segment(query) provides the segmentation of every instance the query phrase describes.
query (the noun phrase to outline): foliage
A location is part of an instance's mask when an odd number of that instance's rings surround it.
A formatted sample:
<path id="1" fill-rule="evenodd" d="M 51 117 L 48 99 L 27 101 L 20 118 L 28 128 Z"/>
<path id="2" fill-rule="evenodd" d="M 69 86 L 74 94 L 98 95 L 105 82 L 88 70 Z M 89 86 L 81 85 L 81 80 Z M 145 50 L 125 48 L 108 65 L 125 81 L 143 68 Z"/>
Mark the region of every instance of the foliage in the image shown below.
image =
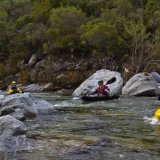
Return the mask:
<path id="1" fill-rule="evenodd" d="M 51 11 L 49 19 L 51 27 L 49 28 L 47 33 L 50 41 L 48 44 L 49 45 L 48 48 L 52 48 L 52 50 L 56 50 L 61 49 L 65 50 L 65 52 L 74 50 L 78 48 L 80 48 L 80 39 L 79 41 L 80 34 L 79 29 L 82 24 L 84 24 L 85 20 L 85 16 L 80 9 L 78 9 L 74 7 L 69 7 L 65 8 L 63 7 L 59 7 L 61 8 L 53 9 Z"/>
<path id="2" fill-rule="evenodd" d="M 69 58 L 75 55 L 79 57 L 90 57 L 95 53 L 102 57 L 104 56 L 114 61 L 122 66 L 130 68 L 132 74 L 138 72 L 160 68 L 159 62 L 160 30 L 160 0 L 88 0 L 0 0 L 0 65 L 1 77 L 19 72 L 23 73 L 23 71 L 17 66 L 18 62 L 23 60 L 24 65 L 28 62 L 33 53 L 37 55 L 40 61 L 44 58 L 60 56 L 61 57 L 66 57 L 66 52 Z M 27 83 L 29 75 L 25 71 L 23 75 L 25 83 Z"/>
<path id="3" fill-rule="evenodd" d="M 131 21 L 127 24 L 125 25 L 125 29 L 128 34 L 130 40 L 131 46 L 130 45 L 131 61 L 130 66 L 133 67 L 137 62 L 137 66 L 132 69 L 132 72 L 137 73 L 141 70 L 144 64 L 145 60 L 146 59 L 144 59 L 146 55 L 145 51 L 148 44 L 148 41 L 149 35 L 146 31 L 146 27 L 144 25 L 142 20 L 137 22 Z"/>
<path id="4" fill-rule="evenodd" d="M 118 51 L 123 44 L 123 40 L 118 36 L 116 28 L 112 25 L 105 22 L 99 22 L 94 20 L 94 21 L 89 22 L 86 24 L 82 26 L 83 33 L 81 36 L 81 40 L 87 45 L 91 46 L 91 48 L 96 49 L 100 51 L 105 53 L 112 54 L 115 52 L 119 52 Z"/>

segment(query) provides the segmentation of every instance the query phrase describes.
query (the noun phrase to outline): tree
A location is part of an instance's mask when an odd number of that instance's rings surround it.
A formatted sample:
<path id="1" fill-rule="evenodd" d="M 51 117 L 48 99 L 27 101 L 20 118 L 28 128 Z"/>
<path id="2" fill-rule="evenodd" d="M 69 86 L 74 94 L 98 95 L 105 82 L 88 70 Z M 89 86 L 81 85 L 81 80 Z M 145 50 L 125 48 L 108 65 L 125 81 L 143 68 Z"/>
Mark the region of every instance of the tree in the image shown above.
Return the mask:
<path id="1" fill-rule="evenodd" d="M 124 43 L 123 39 L 120 38 L 116 29 L 114 26 L 105 22 L 101 22 L 98 20 L 95 20 L 91 21 L 81 27 L 83 32 L 81 36 L 81 41 L 92 48 L 93 48 L 101 52 L 102 53 L 106 53 L 109 55 L 107 56 L 114 54 L 114 53 L 118 53 L 119 49 L 124 45 Z"/>
<path id="2" fill-rule="evenodd" d="M 65 8 L 63 7 L 59 7 L 61 8 L 53 9 L 52 10 L 49 19 L 51 25 L 47 33 L 48 33 L 49 41 L 50 41 L 48 45 L 50 45 L 49 49 L 50 48 L 55 49 L 53 50 L 63 49 L 66 51 L 70 51 L 78 48 L 79 50 L 80 42 L 80 27 L 85 21 L 85 16 L 80 9 L 78 9 L 74 7 L 69 7 Z"/>
<path id="3" fill-rule="evenodd" d="M 43 54 L 43 46 L 47 39 L 46 36 L 47 29 L 45 25 L 42 23 L 35 23 L 31 22 L 26 24 L 17 32 L 16 31 L 16 36 L 14 37 L 13 44 L 14 42 L 13 47 L 14 55 L 15 55 L 17 59 L 25 59 L 25 60 L 29 59 L 31 55 L 36 53 L 37 54 L 40 56 L 44 55 Z"/>
<path id="4" fill-rule="evenodd" d="M 34 17 L 35 21 L 40 22 L 46 23 L 48 21 L 49 13 L 52 8 L 52 4 L 50 0 L 34 0 L 32 11 L 32 16 Z"/>
<path id="5" fill-rule="evenodd" d="M 131 2 L 127 0 L 128 1 L 124 0 L 114 0 L 113 3 L 113 5 L 115 9 L 119 16 L 121 16 L 128 17 L 130 13 L 134 11 L 134 7 L 132 3 Z"/>
<path id="6" fill-rule="evenodd" d="M 125 29 L 127 34 L 128 34 L 129 38 L 128 40 L 128 44 L 131 56 L 131 62 L 129 59 L 128 63 L 130 67 L 128 67 L 132 73 L 137 73 L 143 70 L 150 59 L 150 56 L 148 51 L 151 50 L 147 47 L 150 47 L 148 39 L 149 37 L 149 33 L 147 33 L 146 28 L 142 20 L 141 21 L 135 22 L 136 21 L 131 21 L 125 25 Z M 129 44 L 130 42 L 130 45 Z"/>
<path id="7" fill-rule="evenodd" d="M 2 61 L 6 58 L 8 57 L 9 53 L 9 30 L 6 22 L 0 21 L 0 31 L 1 29 L 0 36 L 0 61 Z"/>
<path id="8" fill-rule="evenodd" d="M 8 15 L 10 21 L 14 21 L 21 16 L 25 15 L 26 14 L 31 11 L 31 1 L 29 0 L 11 0 L 7 1 L 5 0 L 1 0 L 0 5 L 2 9 L 3 7 L 3 9 Z"/>

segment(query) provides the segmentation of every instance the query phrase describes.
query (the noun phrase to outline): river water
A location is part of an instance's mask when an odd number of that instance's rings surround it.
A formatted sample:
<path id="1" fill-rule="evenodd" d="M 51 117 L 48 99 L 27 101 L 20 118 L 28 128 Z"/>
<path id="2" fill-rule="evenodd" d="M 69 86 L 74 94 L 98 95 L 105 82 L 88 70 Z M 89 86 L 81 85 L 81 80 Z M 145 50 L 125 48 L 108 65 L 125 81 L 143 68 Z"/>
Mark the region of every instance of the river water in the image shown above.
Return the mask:
<path id="1" fill-rule="evenodd" d="M 12 160 L 118 160 L 122 159 L 127 160 L 148 160 L 152 159 L 156 160 L 160 160 L 160 125 L 153 120 L 153 114 L 159 104 L 156 97 L 152 98 L 153 97 L 125 97 L 123 96 L 119 99 L 103 102 L 86 103 L 78 99 L 67 96 L 61 96 L 54 93 L 43 93 L 39 94 L 33 94 L 33 96 L 39 99 L 44 99 L 53 104 L 53 106 L 41 109 L 37 118 L 26 122 L 25 123 L 28 129 L 27 135 L 21 137 L 22 140 L 19 148 L 13 146 L 9 159 Z"/>

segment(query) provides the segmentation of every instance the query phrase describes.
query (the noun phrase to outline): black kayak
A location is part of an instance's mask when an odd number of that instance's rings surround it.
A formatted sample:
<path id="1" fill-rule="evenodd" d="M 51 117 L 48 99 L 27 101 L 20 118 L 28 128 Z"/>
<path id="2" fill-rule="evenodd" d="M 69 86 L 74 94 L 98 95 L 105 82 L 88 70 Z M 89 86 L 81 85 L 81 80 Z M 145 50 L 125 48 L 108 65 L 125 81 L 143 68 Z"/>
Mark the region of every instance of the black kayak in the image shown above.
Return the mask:
<path id="1" fill-rule="evenodd" d="M 99 95 L 101 96 L 95 95 L 97 96 L 93 95 L 88 95 L 90 96 L 84 96 L 80 98 L 84 101 L 106 101 L 110 100 L 117 99 L 120 97 L 116 95 L 110 97 L 105 95 Z"/>

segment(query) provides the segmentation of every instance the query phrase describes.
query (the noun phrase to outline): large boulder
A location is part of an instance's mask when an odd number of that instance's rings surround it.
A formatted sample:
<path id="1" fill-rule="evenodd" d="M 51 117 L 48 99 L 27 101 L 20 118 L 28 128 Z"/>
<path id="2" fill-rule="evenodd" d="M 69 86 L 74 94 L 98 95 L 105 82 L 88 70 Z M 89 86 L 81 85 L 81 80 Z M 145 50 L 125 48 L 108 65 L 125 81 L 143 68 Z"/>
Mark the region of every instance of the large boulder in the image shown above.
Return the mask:
<path id="1" fill-rule="evenodd" d="M 6 144 L 7 146 L 9 142 L 10 144 L 10 140 L 15 139 L 12 137 L 20 135 L 25 134 L 27 130 L 23 123 L 15 118 L 11 116 L 7 115 L 8 116 L 4 116 L 0 117 L 0 160 L 7 160 L 8 158 L 7 153 L 7 151 Z"/>
<path id="2" fill-rule="evenodd" d="M 159 95 L 159 89 L 157 84 L 153 78 L 147 73 L 140 73 L 135 75 L 125 84 L 125 85 L 122 90 L 122 94 L 128 95 L 139 96 L 155 96 Z"/>
<path id="3" fill-rule="evenodd" d="M 2 100 L 1 98 L 0 110 L 0 114 L 1 116 L 6 115 L 11 115 L 16 118 L 20 120 L 24 120 L 28 119 L 33 118 L 37 115 L 37 112 L 36 105 L 32 99 L 29 94 L 25 93 L 23 94 L 16 94 L 5 96 Z"/>
<path id="4" fill-rule="evenodd" d="M 103 80 L 104 82 L 104 84 L 108 82 L 111 79 L 115 77 L 116 78 L 115 82 L 112 83 L 108 85 L 111 91 L 112 96 L 113 95 L 117 95 L 121 93 L 123 85 L 123 80 L 120 73 L 118 72 L 108 70 L 104 69 L 100 69 L 102 70 L 99 70 L 86 80 L 73 92 L 73 96 L 82 96 L 88 94 L 89 94 L 95 90 L 98 86 L 97 82 L 100 80 Z"/>
<path id="5" fill-rule="evenodd" d="M 4 136 L 2 137 L 6 137 L 14 135 L 18 135 L 26 133 L 27 130 L 23 123 L 15 118 L 9 115 L 4 116 L 0 117 L 0 133 L 1 137 Z"/>

